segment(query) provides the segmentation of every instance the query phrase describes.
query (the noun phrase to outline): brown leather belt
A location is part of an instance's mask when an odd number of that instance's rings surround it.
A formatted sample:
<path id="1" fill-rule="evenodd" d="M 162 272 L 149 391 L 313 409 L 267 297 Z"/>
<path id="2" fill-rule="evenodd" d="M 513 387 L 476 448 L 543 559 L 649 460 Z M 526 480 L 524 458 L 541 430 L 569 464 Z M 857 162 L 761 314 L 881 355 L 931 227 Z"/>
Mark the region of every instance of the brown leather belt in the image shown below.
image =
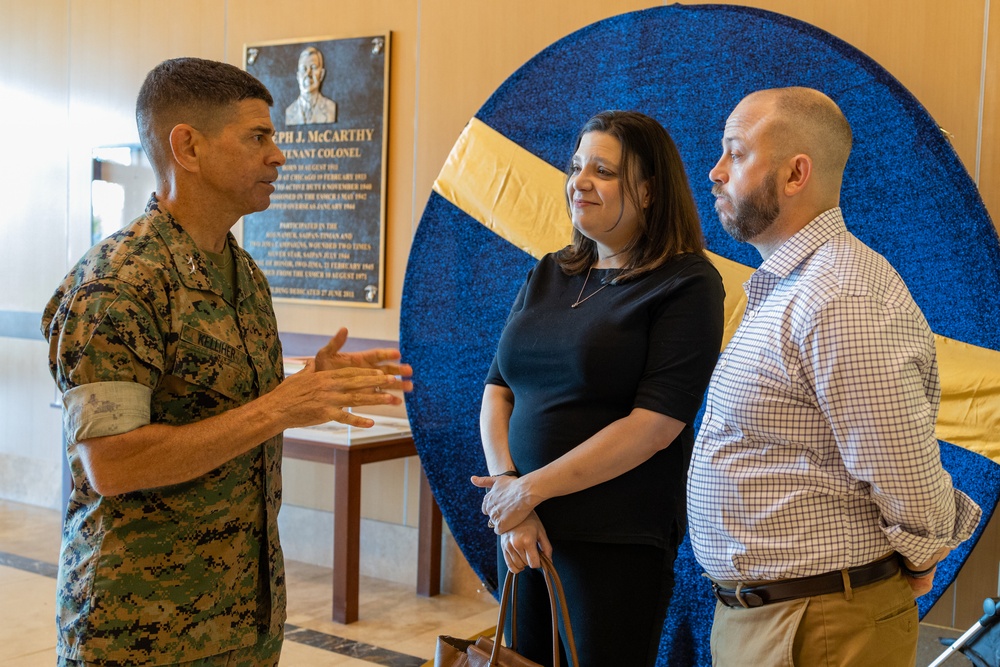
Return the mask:
<path id="1" fill-rule="evenodd" d="M 725 605 L 732 608 L 748 607 L 752 608 L 783 601 L 840 592 L 844 592 L 844 582 L 841 570 L 825 574 L 752 586 L 742 587 L 738 590 L 725 588 L 714 582 L 712 586 L 716 598 Z M 887 557 L 863 566 L 854 567 L 848 570 L 851 587 L 856 588 L 884 580 L 894 575 L 900 569 L 896 553 Z"/>

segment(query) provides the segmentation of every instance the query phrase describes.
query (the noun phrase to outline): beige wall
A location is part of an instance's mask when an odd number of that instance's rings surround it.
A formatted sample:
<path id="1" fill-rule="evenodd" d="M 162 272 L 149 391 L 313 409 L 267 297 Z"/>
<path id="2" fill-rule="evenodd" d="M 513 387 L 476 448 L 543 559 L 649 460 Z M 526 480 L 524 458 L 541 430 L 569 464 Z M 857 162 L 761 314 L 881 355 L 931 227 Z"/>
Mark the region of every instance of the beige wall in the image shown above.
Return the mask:
<path id="1" fill-rule="evenodd" d="M 630 0 L 610 4 L 602 0 L 508 0 L 502 3 L 473 0 L 174 0 L 168 3 L 144 0 L 0 0 L 0 124 L 5 130 L 5 159 L 0 162 L 0 186 L 4 208 L 0 216 L 0 319 L 36 320 L 53 288 L 88 245 L 90 151 L 94 146 L 137 141 L 132 112 L 135 94 L 146 71 L 164 58 L 191 54 L 241 64 L 244 43 L 392 31 L 389 133 L 385 309 L 378 310 L 279 304 L 281 330 L 321 334 L 345 324 L 359 338 L 396 339 L 399 328 L 399 300 L 410 241 L 437 172 L 464 125 L 493 92 L 519 66 L 554 41 L 607 15 L 663 4 Z M 831 32 L 872 56 L 909 88 L 953 138 L 955 148 L 979 185 L 995 220 L 1000 219 L 1000 7 L 986 17 L 987 0 L 881 0 L 759 0 L 744 3 L 796 17 Z M 46 346 L 39 340 L 13 333 L 0 347 L 0 496 L 54 507 L 59 505 L 58 411 L 49 406 L 55 396 L 45 370 Z M 364 513 L 372 519 L 413 526 L 417 467 L 413 461 L 386 462 L 366 471 Z M 297 463 L 289 466 L 288 502 L 324 510 L 330 502 L 324 471 Z M 991 47 L 984 62 L 984 34 Z"/>

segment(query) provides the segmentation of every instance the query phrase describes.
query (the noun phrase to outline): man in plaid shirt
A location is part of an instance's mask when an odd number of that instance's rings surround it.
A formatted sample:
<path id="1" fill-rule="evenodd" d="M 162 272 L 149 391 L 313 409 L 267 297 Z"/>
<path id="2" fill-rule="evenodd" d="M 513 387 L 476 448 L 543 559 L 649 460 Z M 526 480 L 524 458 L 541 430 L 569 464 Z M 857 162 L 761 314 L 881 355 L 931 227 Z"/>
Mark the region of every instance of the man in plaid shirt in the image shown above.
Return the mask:
<path id="1" fill-rule="evenodd" d="M 934 428 L 941 394 L 932 332 L 900 277 L 886 261 L 847 231 L 839 206 L 841 181 L 852 143 L 850 126 L 838 106 L 824 94 L 804 87 L 760 91 L 743 99 L 726 121 L 722 156 L 710 173 L 720 222 L 732 238 L 752 244 L 764 262 L 744 285 L 748 301 L 743 321 L 716 366 L 688 477 L 689 525 L 695 557 L 711 579 L 718 599 L 711 640 L 715 665 L 914 665 L 918 633 L 916 597 L 930 590 L 936 563 L 973 532 L 982 511 L 954 487 L 942 466 Z"/>

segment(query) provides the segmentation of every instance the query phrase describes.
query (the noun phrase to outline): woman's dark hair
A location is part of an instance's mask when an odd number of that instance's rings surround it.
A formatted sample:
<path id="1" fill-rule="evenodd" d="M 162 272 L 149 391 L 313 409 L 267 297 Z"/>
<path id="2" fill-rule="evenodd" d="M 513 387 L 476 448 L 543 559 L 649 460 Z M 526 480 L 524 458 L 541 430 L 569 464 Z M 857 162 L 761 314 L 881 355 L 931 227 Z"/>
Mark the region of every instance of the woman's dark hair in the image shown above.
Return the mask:
<path id="1" fill-rule="evenodd" d="M 614 282 L 630 280 L 659 267 L 676 255 L 684 253 L 703 254 L 704 245 L 698 213 L 678 150 L 668 133 L 658 121 L 639 112 L 610 110 L 594 115 L 581 129 L 574 148 L 575 154 L 584 135 L 590 132 L 603 132 L 615 138 L 621 143 L 620 183 L 623 205 L 627 197 L 639 214 L 638 232 L 620 252 L 624 257 L 623 270 Z M 573 275 L 585 272 L 598 260 L 596 243 L 574 228 L 571 244 L 557 253 L 557 260 L 565 273 Z M 651 203 L 643 209 L 638 195 L 639 187 L 643 182 L 647 182 Z M 567 207 L 572 205 L 567 191 Z"/>

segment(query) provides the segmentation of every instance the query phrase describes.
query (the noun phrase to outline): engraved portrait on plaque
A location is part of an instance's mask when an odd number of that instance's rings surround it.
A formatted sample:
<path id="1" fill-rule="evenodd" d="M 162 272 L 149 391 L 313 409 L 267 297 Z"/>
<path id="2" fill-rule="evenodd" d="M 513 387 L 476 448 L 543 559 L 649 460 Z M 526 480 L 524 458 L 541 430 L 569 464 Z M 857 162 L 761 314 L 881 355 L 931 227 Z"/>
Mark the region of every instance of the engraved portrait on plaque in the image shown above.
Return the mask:
<path id="1" fill-rule="evenodd" d="M 324 57 L 321 51 L 315 47 L 309 46 L 302 50 L 299 56 L 296 77 L 299 87 L 299 95 L 293 103 L 285 109 L 286 125 L 322 123 L 335 123 L 337 119 L 337 103 L 326 97 L 320 92 L 326 73 L 324 66 Z"/>

